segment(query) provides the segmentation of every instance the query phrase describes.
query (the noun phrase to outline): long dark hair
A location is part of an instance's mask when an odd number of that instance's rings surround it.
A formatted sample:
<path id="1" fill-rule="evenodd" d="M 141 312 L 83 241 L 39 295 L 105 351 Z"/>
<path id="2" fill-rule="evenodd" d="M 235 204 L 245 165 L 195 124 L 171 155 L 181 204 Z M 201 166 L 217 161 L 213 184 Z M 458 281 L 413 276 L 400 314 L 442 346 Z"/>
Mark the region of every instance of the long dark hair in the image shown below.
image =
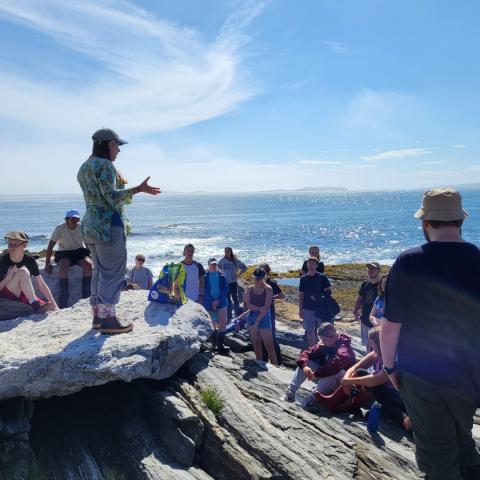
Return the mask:
<path id="1" fill-rule="evenodd" d="M 388 274 L 381 276 L 378 285 L 378 294 L 379 298 L 384 299 L 385 295 L 385 293 L 384 289 L 382 285 L 382 280 L 386 278 L 388 278 Z"/>
<path id="2" fill-rule="evenodd" d="M 93 143 L 92 152 L 92 156 L 94 156 L 104 158 L 110 160 L 110 152 L 108 144 L 108 141 L 104 141 L 98 144 L 95 140 Z"/>
<path id="3" fill-rule="evenodd" d="M 234 262 L 236 257 L 235 256 L 232 248 L 227 246 L 227 247 L 224 248 L 224 250 L 230 250 L 231 254 L 231 257 L 227 257 L 226 252 L 225 253 L 225 258 L 226 258 L 231 261 Z"/>

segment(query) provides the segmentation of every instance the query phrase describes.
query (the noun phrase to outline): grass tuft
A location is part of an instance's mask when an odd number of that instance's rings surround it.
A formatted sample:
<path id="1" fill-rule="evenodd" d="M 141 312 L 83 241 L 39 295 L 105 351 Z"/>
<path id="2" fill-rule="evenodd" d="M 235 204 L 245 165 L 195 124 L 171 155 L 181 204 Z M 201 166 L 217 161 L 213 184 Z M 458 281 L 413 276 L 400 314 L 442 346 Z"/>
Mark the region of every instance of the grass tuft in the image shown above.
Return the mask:
<path id="1" fill-rule="evenodd" d="M 201 390 L 200 395 L 207 408 L 210 409 L 215 416 L 219 415 L 224 407 L 225 403 L 224 399 L 218 390 L 212 387 Z"/>

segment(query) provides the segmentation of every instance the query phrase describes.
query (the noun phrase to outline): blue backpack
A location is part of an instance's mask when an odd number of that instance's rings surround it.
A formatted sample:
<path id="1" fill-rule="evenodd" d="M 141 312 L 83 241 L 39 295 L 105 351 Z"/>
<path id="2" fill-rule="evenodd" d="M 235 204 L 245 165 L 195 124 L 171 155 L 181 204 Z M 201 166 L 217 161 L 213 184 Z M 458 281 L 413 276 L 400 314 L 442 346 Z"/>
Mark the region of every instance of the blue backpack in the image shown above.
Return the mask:
<path id="1" fill-rule="evenodd" d="M 186 277 L 186 270 L 182 263 L 172 263 L 174 262 L 165 264 L 160 273 L 158 279 L 151 288 L 147 300 L 162 303 L 185 304 L 187 300 L 184 289 L 184 285 Z"/>

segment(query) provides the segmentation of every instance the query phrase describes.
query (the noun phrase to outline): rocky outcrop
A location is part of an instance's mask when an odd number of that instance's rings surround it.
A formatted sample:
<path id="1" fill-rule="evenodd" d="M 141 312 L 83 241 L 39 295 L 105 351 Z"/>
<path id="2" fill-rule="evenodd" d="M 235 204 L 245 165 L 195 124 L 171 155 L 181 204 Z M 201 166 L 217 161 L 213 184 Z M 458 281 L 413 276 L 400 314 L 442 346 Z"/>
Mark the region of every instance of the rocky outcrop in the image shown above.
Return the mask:
<path id="1" fill-rule="evenodd" d="M 16 394 L 32 398 L 64 395 L 81 387 L 77 382 L 72 390 L 72 378 L 82 378 L 83 385 L 105 384 L 62 397 L 44 398 L 33 402 L 18 398 L 0 402 L 0 480 L 35 478 L 79 480 L 130 479 L 135 480 L 178 479 L 182 480 L 233 479 L 237 480 L 314 479 L 404 480 L 421 478 L 414 462 L 414 445 L 410 436 L 388 420 L 382 420 L 378 434 L 368 434 L 365 420 L 360 413 L 332 415 L 319 406 L 304 408 L 302 404 L 314 384 L 306 382 L 297 394 L 296 403 L 287 403 L 281 398 L 289 382 L 303 339 L 300 331 L 279 331 L 284 367 L 257 364 L 245 338 L 239 335 L 228 342 L 235 350 L 229 357 L 215 356 L 200 346 L 210 331 L 208 318 L 200 306 L 190 303 L 180 308 L 161 306 L 147 307 L 142 316 L 135 305 L 145 292 L 128 292 L 122 295 L 121 312 L 134 319 L 136 329 L 131 334 L 105 338 L 99 349 L 100 336 L 88 330 L 90 320 L 86 303 L 80 301 L 74 308 L 60 311 L 64 325 L 53 315 L 41 320 L 35 319 L 12 322 L 0 336 L 0 366 L 11 357 L 19 360 L 21 351 L 25 349 L 48 369 L 44 354 L 35 357 L 44 344 L 57 345 L 51 352 L 55 381 L 40 396 L 38 384 L 45 384 L 50 372 L 36 371 L 33 362 L 28 364 L 34 373 L 29 378 L 21 368 L 23 379 L 16 384 Z M 204 402 L 202 393 L 212 388 L 223 398 L 223 405 L 214 414 Z M 66 348 L 62 338 L 77 327 L 77 346 Z M 56 335 L 48 341 L 35 328 L 52 321 L 50 333 Z M 18 329 L 20 344 L 14 348 L 1 337 L 11 334 Z M 161 354 L 152 350 L 149 337 L 155 338 L 159 346 L 166 341 L 169 348 L 160 347 Z M 11 361 L 9 369 L 0 368 L 0 385 L 5 386 L 5 376 L 13 367 Z M 476 416 L 474 433 L 479 441 L 480 418 Z M 31 347 L 25 339 L 28 331 L 37 345 Z M 161 355 L 165 362 L 176 367 L 161 370 Z M 20 391 L 20 384 L 31 382 L 36 387 L 25 386 Z M 353 341 L 354 349 L 361 352 L 359 342 Z M 182 344 L 187 353 L 172 347 Z M 136 334 L 136 351 L 131 345 Z"/>
<path id="2" fill-rule="evenodd" d="M 69 267 L 69 291 L 68 306 L 72 306 L 82 298 L 82 283 L 83 271 L 81 267 L 77 265 Z M 38 260 L 39 266 L 41 269 L 41 274 L 45 282 L 50 289 L 57 303 L 59 302 L 60 296 L 60 291 L 58 275 L 59 268 L 57 264 L 52 265 L 53 269 L 51 274 L 46 273 L 44 269 L 44 260 Z M 37 291 L 37 294 L 41 296 L 41 292 Z"/>
<path id="3" fill-rule="evenodd" d="M 164 379 L 170 377 L 199 350 L 201 344 L 211 333 L 211 321 L 202 306 L 190 301 L 179 308 L 173 305 L 148 303 L 144 291 L 123 292 L 117 311 L 119 315 L 129 318 L 135 325 L 132 333 L 114 336 L 102 335 L 91 329 L 92 318 L 87 300 L 80 301 L 71 308 L 44 315 L 35 315 L 27 319 L 0 322 L 0 400 L 19 396 L 29 399 L 43 398 L 74 393 L 84 388 L 103 384 L 117 380 L 130 381 L 139 378 Z"/>

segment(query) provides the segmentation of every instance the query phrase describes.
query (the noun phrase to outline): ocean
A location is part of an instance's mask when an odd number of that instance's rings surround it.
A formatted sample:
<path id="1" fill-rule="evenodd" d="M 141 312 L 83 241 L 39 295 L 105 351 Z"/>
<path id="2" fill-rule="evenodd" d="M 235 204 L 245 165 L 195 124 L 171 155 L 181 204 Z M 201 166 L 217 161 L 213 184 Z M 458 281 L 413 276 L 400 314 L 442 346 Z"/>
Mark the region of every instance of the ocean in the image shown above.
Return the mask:
<path id="1" fill-rule="evenodd" d="M 181 259 L 185 243 L 193 243 L 196 248 L 196 258 L 205 264 L 210 256 L 221 257 L 225 246 L 231 246 L 238 257 L 248 265 L 268 262 L 275 272 L 299 268 L 306 257 L 309 244 L 316 244 L 320 246 L 322 260 L 327 264 L 351 263 L 375 261 L 390 265 L 401 251 L 424 242 L 420 222 L 412 217 L 421 202 L 422 191 L 377 192 L 317 193 L 313 192 L 246 193 L 240 194 L 211 193 L 185 194 L 164 193 L 156 197 L 144 195 L 135 195 L 133 204 L 126 207 L 126 214 L 132 223 L 133 231 L 127 242 L 130 266 L 139 251 L 147 256 L 146 265 L 157 274 L 165 262 Z M 31 237 L 29 251 L 37 251 L 46 248 L 50 235 L 57 224 L 62 222 L 66 209 L 78 209 L 83 215 L 84 205 L 82 195 L 0 195 L 0 234 L 16 229 L 25 230 Z M 478 242 L 480 231 L 480 191 L 463 191 L 464 208 L 471 214 L 464 227 L 464 238 L 474 243 Z"/>

